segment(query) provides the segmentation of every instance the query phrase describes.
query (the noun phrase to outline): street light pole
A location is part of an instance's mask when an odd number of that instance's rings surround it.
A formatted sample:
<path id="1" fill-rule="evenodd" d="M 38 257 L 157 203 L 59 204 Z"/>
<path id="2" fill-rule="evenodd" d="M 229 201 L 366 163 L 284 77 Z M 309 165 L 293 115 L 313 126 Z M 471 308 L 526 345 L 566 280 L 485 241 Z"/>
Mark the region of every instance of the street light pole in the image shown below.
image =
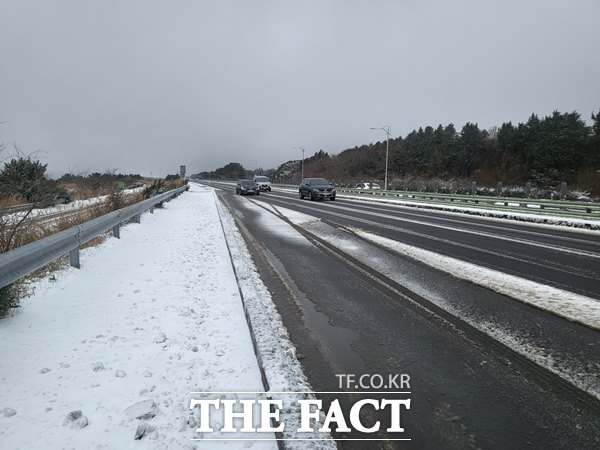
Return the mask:
<path id="1" fill-rule="evenodd" d="M 302 151 L 301 171 L 301 180 L 305 179 L 304 178 L 303 174 L 304 168 L 304 162 L 305 148 L 301 146 L 299 147 L 293 147 L 293 149 L 298 149 Z"/>
<path id="2" fill-rule="evenodd" d="M 376 128 L 372 127 L 369 129 L 376 130 L 381 130 L 385 132 L 386 134 L 386 154 L 385 167 L 385 171 L 384 190 L 387 190 L 388 180 L 388 171 L 389 149 L 389 139 L 391 132 L 391 127 L 389 126 L 383 126 L 385 127 L 380 127 Z"/>

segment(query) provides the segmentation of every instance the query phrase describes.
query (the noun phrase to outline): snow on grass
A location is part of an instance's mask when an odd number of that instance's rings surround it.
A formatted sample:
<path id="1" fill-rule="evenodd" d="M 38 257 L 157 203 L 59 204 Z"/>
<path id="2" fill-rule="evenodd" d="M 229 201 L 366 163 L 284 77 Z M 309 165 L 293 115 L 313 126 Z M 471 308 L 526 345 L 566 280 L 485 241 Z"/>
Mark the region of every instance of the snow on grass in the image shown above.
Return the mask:
<path id="1" fill-rule="evenodd" d="M 224 238 L 212 190 L 192 186 L 189 192 L 165 204 L 165 208 L 143 216 L 141 225 L 131 224 L 121 230 L 121 240 L 110 239 L 100 246 L 82 250 L 82 270 L 68 269 L 55 273 L 57 280 L 34 283 L 36 293 L 23 301 L 19 312 L 0 321 L 0 377 L 3 387 L 0 397 L 0 448 L 149 448 L 247 448 L 277 448 L 276 442 L 202 442 L 189 439 L 207 437 L 196 434 L 199 412 L 188 408 L 193 391 L 263 391 L 261 377 Z M 285 388 L 291 381 L 277 382 L 277 375 L 286 369 L 274 364 L 271 385 Z M 252 295 L 252 284 L 248 279 L 245 296 L 263 299 L 262 291 Z M 249 437 L 247 433 L 232 433 L 229 438 Z M 278 343 L 283 331 L 279 330 L 273 343 Z"/>
<path id="2" fill-rule="evenodd" d="M 81 200 L 75 200 L 66 204 L 56 204 L 56 205 L 44 208 L 35 208 L 30 212 L 29 217 L 38 217 L 42 218 L 49 215 L 60 213 L 72 212 L 77 210 L 95 206 L 102 206 L 110 197 L 110 195 L 104 195 Z M 126 197 L 141 192 L 146 188 L 141 187 L 139 188 L 130 189 L 120 192 Z M 12 213 L 7 215 L 11 221 L 21 219 L 25 214 L 25 212 L 21 211 L 20 212 Z"/>

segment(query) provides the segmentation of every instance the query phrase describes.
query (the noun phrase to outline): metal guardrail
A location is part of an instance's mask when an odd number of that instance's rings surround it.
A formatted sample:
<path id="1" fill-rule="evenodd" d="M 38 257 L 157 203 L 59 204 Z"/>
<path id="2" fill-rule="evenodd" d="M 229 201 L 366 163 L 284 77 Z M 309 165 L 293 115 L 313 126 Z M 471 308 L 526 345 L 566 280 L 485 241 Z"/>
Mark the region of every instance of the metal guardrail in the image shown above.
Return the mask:
<path id="1" fill-rule="evenodd" d="M 0 254 L 0 289 L 42 267 L 63 255 L 70 254 L 70 265 L 79 268 L 79 249 L 81 245 L 98 236 L 112 229 L 114 237 L 120 238 L 120 227 L 122 223 L 133 219 L 135 223 L 140 223 L 141 214 L 147 210 L 153 211 L 154 207 L 158 204 L 171 199 L 184 191 L 187 187 L 183 187 L 166 192 L 129 206 L 98 217 L 84 223 L 22 246 L 5 253 Z"/>
<path id="2" fill-rule="evenodd" d="M 337 193 L 349 194 L 367 198 L 382 198 L 400 200 L 412 203 L 424 200 L 433 205 L 476 207 L 486 210 L 496 210 L 518 212 L 525 212 L 533 214 L 546 214 L 591 219 L 600 219 L 600 203 L 596 202 L 537 199 L 525 198 L 489 196 L 435 193 L 427 192 L 383 190 L 364 190 L 353 188 L 336 187 Z M 297 185 L 277 184 L 271 186 L 292 189 L 297 189 Z"/>
<path id="3" fill-rule="evenodd" d="M 533 213 L 538 212 L 566 213 L 572 216 L 589 217 L 600 217 L 600 203 L 593 202 L 535 199 L 469 195 L 432 193 L 422 192 L 370 190 L 364 190 L 337 188 L 337 192 L 357 194 L 367 197 L 382 197 L 412 201 L 425 200 L 439 204 L 446 204 L 451 203 L 469 206 L 473 205 L 490 207 L 495 209 L 526 210 Z"/>

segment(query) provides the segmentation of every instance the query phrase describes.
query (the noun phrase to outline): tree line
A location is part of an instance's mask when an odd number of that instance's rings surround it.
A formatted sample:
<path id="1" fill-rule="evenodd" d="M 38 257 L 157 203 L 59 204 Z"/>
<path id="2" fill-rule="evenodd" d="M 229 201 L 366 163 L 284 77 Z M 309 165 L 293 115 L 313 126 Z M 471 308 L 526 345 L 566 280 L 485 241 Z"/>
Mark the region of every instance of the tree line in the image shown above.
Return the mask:
<path id="1" fill-rule="evenodd" d="M 529 181 L 536 187 L 557 190 L 563 180 L 573 186 L 600 196 L 600 112 L 591 114 L 592 126 L 588 126 L 578 112 L 562 113 L 555 110 L 551 115 L 543 117 L 533 114 L 523 123 L 504 122 L 500 127 L 480 129 L 477 123 L 467 123 L 459 130 L 452 124 L 422 127 L 407 134 L 389 140 L 388 176 L 391 188 L 399 186 L 400 182 L 408 179 L 476 181 L 479 185 L 493 186 L 499 181 L 505 184 L 524 184 Z M 385 170 L 386 140 L 346 149 L 335 156 L 321 150 L 304 160 L 304 176 L 324 177 L 341 184 L 383 179 Z M 295 183 L 300 181 L 300 161 L 289 161 L 276 168 L 265 172 L 277 181 Z M 232 179 L 247 177 L 251 174 L 240 163 L 231 163 L 214 171 L 199 174 L 201 178 Z"/>
<path id="2" fill-rule="evenodd" d="M 508 184 L 531 182 L 537 186 L 545 188 L 556 188 L 562 180 L 600 195 L 600 112 L 592 115 L 593 125 L 589 128 L 577 112 L 563 113 L 556 111 L 549 116 L 541 118 L 532 113 L 527 122 L 514 125 L 508 122 L 488 130 L 481 130 L 477 123 L 466 123 L 459 132 L 453 124 L 422 127 L 409 133 L 404 137 L 389 139 L 389 152 L 388 175 L 392 181 L 407 177 L 471 180 L 484 185 L 494 185 L 498 180 Z M 333 157 L 322 151 L 316 153 L 312 159 L 305 162 L 305 172 L 342 181 L 361 179 L 383 179 L 385 168 L 386 140 L 347 149 Z"/>

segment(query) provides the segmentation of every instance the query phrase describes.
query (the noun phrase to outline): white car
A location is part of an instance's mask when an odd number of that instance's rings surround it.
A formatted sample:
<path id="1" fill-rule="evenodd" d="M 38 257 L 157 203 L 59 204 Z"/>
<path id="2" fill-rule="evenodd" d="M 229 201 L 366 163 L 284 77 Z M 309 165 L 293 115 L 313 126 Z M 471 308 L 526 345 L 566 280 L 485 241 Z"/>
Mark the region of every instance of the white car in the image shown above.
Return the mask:
<path id="1" fill-rule="evenodd" d="M 356 189 L 367 190 L 380 190 L 381 188 L 381 186 L 377 183 L 370 183 L 364 182 L 366 183 L 360 183 L 355 186 Z"/>
<path id="2" fill-rule="evenodd" d="M 264 176 L 254 176 L 253 180 L 256 184 L 258 187 L 260 191 L 271 191 L 271 183 L 268 177 Z"/>

